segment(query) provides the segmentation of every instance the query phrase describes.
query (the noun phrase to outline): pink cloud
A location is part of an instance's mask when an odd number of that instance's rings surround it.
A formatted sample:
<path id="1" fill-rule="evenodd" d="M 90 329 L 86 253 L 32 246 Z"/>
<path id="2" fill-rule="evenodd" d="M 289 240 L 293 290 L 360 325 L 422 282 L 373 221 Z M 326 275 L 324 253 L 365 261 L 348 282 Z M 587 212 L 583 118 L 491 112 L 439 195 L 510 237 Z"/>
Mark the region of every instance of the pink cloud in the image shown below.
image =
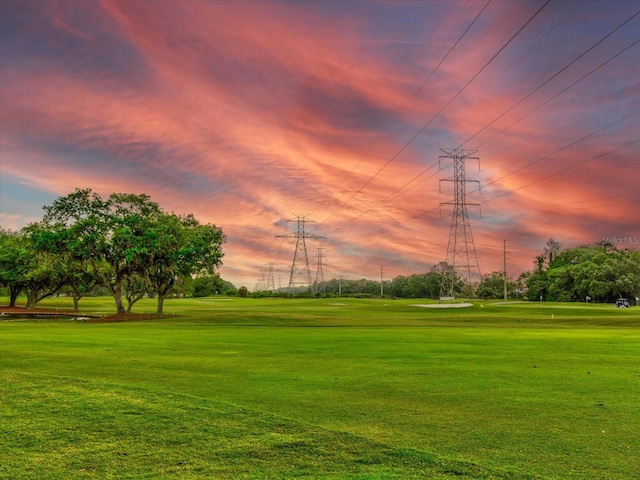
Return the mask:
<path id="1" fill-rule="evenodd" d="M 32 187 L 62 196 L 80 185 L 107 195 L 114 191 L 146 192 L 168 210 L 194 213 L 200 220 L 221 225 L 228 236 L 224 272 L 251 287 L 261 268 L 275 257 L 283 266 L 292 260 L 293 246 L 275 240 L 295 213 L 305 213 L 318 222 L 318 233 L 328 237 L 328 274 L 376 278 L 381 264 L 388 264 L 388 274 L 407 274 L 425 270 L 445 258 L 451 210 L 438 205 L 452 198 L 451 184 L 439 192 L 439 178 L 450 177 L 453 171 L 433 169 L 442 148 L 452 148 L 477 133 L 594 41 L 596 34 L 580 34 L 573 44 L 566 40 L 576 33 L 575 13 L 554 4 L 437 116 L 433 117 L 536 10 L 535 4 L 492 3 L 456 49 L 414 98 L 410 99 L 480 7 L 476 5 L 412 5 L 403 10 L 375 3 L 365 12 L 357 5 L 263 2 L 100 2 L 81 7 L 52 3 L 34 14 L 39 28 L 27 23 L 16 43 L 26 60 L 10 58 L 2 73 L 2 170 Z M 464 146 L 472 149 L 480 144 L 481 172 L 469 165 L 468 176 L 488 185 L 482 196 L 470 193 L 470 201 L 482 203 L 483 216 L 471 220 L 483 270 L 499 269 L 502 239 L 512 239 L 513 268 L 527 269 L 550 235 L 571 243 L 597 241 L 600 230 L 631 230 L 637 195 L 612 210 L 607 203 L 588 200 L 638 193 L 638 175 L 630 165 L 639 157 L 638 144 L 595 159 L 635 139 L 639 118 L 628 115 L 640 106 L 637 89 L 638 65 L 623 58 L 533 111 L 625 43 L 619 40 L 514 108 Z M 627 14 L 624 8 L 597 31 L 601 35 Z M 3 209 L 2 222 L 19 223 L 20 215 Z M 571 147 L 561 148 L 611 123 L 611 127 Z M 52 47 L 47 59 L 36 52 L 46 43 Z M 429 23 L 429 28 L 413 28 L 416 18 Z M 562 170 L 591 158 L 588 162 L 563 174 Z M 557 53 L 548 49 L 561 39 Z"/>

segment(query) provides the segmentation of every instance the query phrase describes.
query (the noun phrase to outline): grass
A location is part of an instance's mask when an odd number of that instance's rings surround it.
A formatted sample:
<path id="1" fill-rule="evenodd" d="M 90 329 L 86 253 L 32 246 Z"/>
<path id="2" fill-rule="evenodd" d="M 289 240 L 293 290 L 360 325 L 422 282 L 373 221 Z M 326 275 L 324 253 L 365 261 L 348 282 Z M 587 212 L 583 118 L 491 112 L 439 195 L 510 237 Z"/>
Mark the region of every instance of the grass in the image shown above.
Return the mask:
<path id="1" fill-rule="evenodd" d="M 532 478 L 618 479 L 636 476 L 640 436 L 640 309 L 618 310 L 609 305 L 543 304 L 476 304 L 469 308 L 440 310 L 409 306 L 423 301 L 349 300 L 225 299 L 175 300 L 166 303 L 167 318 L 136 322 L 107 324 L 72 321 L 0 321 L 1 430 L 0 439 L 0 477 L 34 479 L 108 478 L 291 479 Z M 88 312 L 113 312 L 108 299 L 84 299 L 80 306 Z M 48 299 L 42 307 L 68 309 L 68 299 Z M 144 301 L 135 311 L 154 311 L 154 301 Z"/>

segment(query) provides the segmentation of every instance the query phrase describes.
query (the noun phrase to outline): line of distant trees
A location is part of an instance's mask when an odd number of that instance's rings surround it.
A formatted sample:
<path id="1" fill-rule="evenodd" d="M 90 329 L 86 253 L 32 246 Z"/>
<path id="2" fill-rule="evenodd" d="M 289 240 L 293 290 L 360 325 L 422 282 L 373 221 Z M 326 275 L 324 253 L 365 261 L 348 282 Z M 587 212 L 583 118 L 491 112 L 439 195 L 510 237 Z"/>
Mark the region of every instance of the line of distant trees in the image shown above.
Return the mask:
<path id="1" fill-rule="evenodd" d="M 610 242 L 604 241 L 598 244 L 563 249 L 557 241 L 550 239 L 545 246 L 543 252 L 535 258 L 533 269 L 520 275 L 517 279 L 506 278 L 507 298 L 537 301 L 584 301 L 588 298 L 594 302 L 613 302 L 618 298 L 634 298 L 640 296 L 640 251 L 632 249 L 619 249 Z M 319 296 L 378 297 L 383 292 L 384 296 L 399 298 L 421 298 L 440 299 L 442 284 L 453 285 L 455 297 L 472 296 L 485 299 L 500 299 L 504 297 L 505 283 L 504 272 L 495 272 L 485 275 L 472 292 L 451 266 L 445 262 L 440 262 L 427 273 L 396 277 L 383 283 L 382 288 L 380 282 L 364 278 L 357 280 L 333 279 L 291 292 L 284 288 L 274 292 L 256 291 L 253 296 L 285 296 L 291 293 L 296 296 Z"/>
<path id="2" fill-rule="evenodd" d="M 0 286 L 8 291 L 11 306 L 15 305 L 18 295 L 23 294 L 27 297 L 27 308 L 32 308 L 44 298 L 64 292 L 73 297 L 75 310 L 80 299 L 99 290 L 105 291 L 114 298 L 117 314 L 129 313 L 136 302 L 145 297 L 157 297 L 157 312 L 162 314 L 164 299 L 188 288 L 193 276 L 207 276 L 219 279 L 219 291 L 232 288 L 216 276 L 217 269 L 222 265 L 224 236 L 221 229 L 211 224 L 202 224 L 191 215 L 178 215 L 166 212 L 146 194 L 112 194 L 105 199 L 88 189 L 77 189 L 73 193 L 55 200 L 52 205 L 43 207 L 46 213 L 41 221 L 33 223 L 16 232 L 0 229 Z"/>

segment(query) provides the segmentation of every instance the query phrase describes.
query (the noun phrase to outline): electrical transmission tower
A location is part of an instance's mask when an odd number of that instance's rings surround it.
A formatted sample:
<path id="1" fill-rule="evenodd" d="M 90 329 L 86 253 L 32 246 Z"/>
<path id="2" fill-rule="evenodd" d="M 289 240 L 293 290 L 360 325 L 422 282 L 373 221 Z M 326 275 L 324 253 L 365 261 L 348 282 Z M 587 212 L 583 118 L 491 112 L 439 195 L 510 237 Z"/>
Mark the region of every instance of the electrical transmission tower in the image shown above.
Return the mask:
<path id="1" fill-rule="evenodd" d="M 324 278 L 323 269 L 324 264 L 323 260 L 327 256 L 323 254 L 323 250 L 326 250 L 326 248 L 322 246 L 316 247 L 318 251 L 317 258 L 317 264 L 315 282 L 315 291 L 318 292 L 319 285 L 323 284 L 326 294 L 326 285 L 324 285 Z"/>
<path id="2" fill-rule="evenodd" d="M 476 180 L 467 180 L 465 176 L 465 161 L 470 160 L 477 160 L 479 165 L 479 158 L 472 156 L 478 150 L 451 149 L 453 150 L 440 149 L 444 154 L 439 157 L 439 163 L 444 159 L 453 159 L 454 173 L 453 178 L 440 179 L 440 181 L 454 182 L 454 200 L 442 203 L 439 205 L 453 205 L 453 212 L 446 257 L 446 262 L 454 269 L 450 279 L 445 275 L 441 289 L 441 297 L 447 297 L 451 298 L 455 296 L 454 292 L 456 280 L 456 275 L 466 283 L 471 294 L 474 286 L 478 284 L 481 280 L 480 268 L 473 238 L 467 209 L 468 205 L 481 207 L 479 203 L 470 203 L 466 201 L 466 184 L 472 182 L 478 183 L 478 190 L 480 190 L 480 183 Z"/>
<path id="3" fill-rule="evenodd" d="M 261 270 L 262 276 L 262 280 L 261 284 L 262 286 L 262 290 L 274 292 L 276 289 L 275 285 L 274 270 L 275 262 L 271 262 L 267 264 L 267 270 Z"/>
<path id="4" fill-rule="evenodd" d="M 307 239 L 320 240 L 327 238 L 307 232 L 305 225 L 311 223 L 317 223 L 306 219 L 304 215 L 296 214 L 296 221 L 297 227 L 295 232 L 285 235 L 278 235 L 277 238 L 294 239 L 296 244 L 291 270 L 288 291 L 297 286 L 311 286 L 312 280 L 306 241 Z M 294 222 L 288 220 L 287 223 Z"/>

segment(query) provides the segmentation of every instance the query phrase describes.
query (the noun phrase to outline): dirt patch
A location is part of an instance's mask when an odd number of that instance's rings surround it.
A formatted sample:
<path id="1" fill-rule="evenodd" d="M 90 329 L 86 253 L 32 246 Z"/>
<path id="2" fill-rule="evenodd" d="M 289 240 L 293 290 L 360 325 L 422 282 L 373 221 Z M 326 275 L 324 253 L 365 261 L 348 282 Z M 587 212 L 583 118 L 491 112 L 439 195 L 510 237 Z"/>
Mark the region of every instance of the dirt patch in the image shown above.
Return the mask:
<path id="1" fill-rule="evenodd" d="M 96 317 L 99 315 L 79 312 L 71 310 L 49 309 L 42 308 L 34 309 L 27 309 L 24 307 L 18 307 L 0 306 L 0 314 L 5 315 L 24 315 L 53 316 L 57 315 L 69 317 Z"/>
<path id="2" fill-rule="evenodd" d="M 59 316 L 62 317 L 73 317 L 86 320 L 88 322 L 126 322 L 148 320 L 167 318 L 167 315 L 143 313 L 128 313 L 121 315 L 116 314 L 106 315 L 93 314 L 89 313 L 70 310 L 35 309 L 27 309 L 23 307 L 16 307 L 0 306 L 0 316 L 7 318 L 23 316 L 27 316 L 50 317 L 54 319 Z"/>

